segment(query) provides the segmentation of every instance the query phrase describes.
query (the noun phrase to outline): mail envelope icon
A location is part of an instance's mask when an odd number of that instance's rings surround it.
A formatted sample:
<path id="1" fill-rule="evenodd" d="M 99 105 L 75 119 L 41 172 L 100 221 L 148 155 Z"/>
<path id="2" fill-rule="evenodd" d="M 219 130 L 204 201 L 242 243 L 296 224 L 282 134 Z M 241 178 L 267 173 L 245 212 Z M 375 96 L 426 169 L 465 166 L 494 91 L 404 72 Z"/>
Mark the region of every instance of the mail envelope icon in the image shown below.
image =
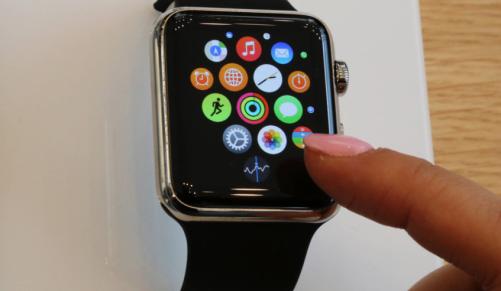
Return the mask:
<path id="1" fill-rule="evenodd" d="M 290 53 L 288 49 L 284 48 L 279 48 L 275 50 L 275 57 L 280 58 L 288 58 L 290 57 Z"/>

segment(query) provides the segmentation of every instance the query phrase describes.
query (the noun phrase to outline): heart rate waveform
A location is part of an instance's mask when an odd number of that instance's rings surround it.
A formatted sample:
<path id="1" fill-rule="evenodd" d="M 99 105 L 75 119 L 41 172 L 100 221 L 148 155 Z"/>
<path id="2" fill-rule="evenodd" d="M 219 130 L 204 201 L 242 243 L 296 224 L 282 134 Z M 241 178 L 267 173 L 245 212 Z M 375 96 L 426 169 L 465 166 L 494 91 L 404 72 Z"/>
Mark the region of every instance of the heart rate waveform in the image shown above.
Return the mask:
<path id="1" fill-rule="evenodd" d="M 251 175 L 255 175 L 253 174 L 257 172 L 256 171 L 263 173 L 268 169 L 271 167 L 268 165 L 264 165 L 266 166 L 260 167 L 260 166 L 256 164 L 252 170 L 247 167 L 245 168 L 244 173 L 247 173 Z"/>
<path id="2" fill-rule="evenodd" d="M 247 160 L 244 166 L 243 171 L 247 179 L 255 183 L 260 183 L 266 180 L 269 176 L 271 171 L 270 172 L 271 167 L 266 160 L 258 156 L 254 156 Z"/>

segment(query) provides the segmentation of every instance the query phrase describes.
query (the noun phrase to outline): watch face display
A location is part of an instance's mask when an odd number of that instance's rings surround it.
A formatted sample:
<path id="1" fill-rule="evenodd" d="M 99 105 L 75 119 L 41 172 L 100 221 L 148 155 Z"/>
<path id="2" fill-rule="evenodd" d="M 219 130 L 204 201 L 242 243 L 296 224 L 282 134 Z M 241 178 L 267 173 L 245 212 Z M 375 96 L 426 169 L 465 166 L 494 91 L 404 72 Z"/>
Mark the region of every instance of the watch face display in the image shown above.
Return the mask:
<path id="1" fill-rule="evenodd" d="M 275 208 L 318 209 L 331 206 L 334 201 L 316 186 L 308 175 L 304 162 L 304 138 L 313 133 L 336 133 L 336 114 L 332 79 L 332 61 L 330 40 L 325 28 L 316 20 L 307 16 L 194 11 L 176 12 L 168 19 L 164 31 L 166 63 L 165 67 L 169 145 L 169 172 L 172 189 L 177 197 L 185 204 L 202 208 Z"/>

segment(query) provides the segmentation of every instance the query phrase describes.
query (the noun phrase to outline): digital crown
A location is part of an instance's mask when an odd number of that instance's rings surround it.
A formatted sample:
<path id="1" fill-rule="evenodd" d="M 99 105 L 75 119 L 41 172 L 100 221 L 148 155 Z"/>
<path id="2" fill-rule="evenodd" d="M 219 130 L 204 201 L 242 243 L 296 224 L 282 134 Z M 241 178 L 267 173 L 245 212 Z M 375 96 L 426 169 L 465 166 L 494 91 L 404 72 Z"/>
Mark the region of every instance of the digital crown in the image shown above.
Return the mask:
<path id="1" fill-rule="evenodd" d="M 335 74 L 335 78 L 337 93 L 341 96 L 345 94 L 348 88 L 349 84 L 349 69 L 346 63 L 342 61 L 336 61 L 334 64 Z"/>

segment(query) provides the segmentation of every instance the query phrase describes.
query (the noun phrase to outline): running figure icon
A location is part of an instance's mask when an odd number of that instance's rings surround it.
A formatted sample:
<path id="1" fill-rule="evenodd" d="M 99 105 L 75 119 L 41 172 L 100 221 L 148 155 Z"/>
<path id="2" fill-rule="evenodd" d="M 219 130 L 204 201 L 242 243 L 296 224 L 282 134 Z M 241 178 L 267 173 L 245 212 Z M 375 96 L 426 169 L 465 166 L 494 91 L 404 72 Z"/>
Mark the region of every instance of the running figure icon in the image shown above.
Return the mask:
<path id="1" fill-rule="evenodd" d="M 212 103 L 212 106 L 214 109 L 211 115 L 211 117 L 215 115 L 218 115 L 222 113 L 222 112 L 221 108 L 225 106 L 222 103 L 221 105 L 221 100 L 220 98 L 216 98 L 218 99 Z"/>
<path id="2" fill-rule="evenodd" d="M 221 94 L 217 93 L 208 94 L 204 99 L 202 103 L 202 108 L 203 113 L 208 120 L 218 123 L 226 121 L 231 115 L 232 111 L 232 105 L 229 99 L 225 96 Z"/>

